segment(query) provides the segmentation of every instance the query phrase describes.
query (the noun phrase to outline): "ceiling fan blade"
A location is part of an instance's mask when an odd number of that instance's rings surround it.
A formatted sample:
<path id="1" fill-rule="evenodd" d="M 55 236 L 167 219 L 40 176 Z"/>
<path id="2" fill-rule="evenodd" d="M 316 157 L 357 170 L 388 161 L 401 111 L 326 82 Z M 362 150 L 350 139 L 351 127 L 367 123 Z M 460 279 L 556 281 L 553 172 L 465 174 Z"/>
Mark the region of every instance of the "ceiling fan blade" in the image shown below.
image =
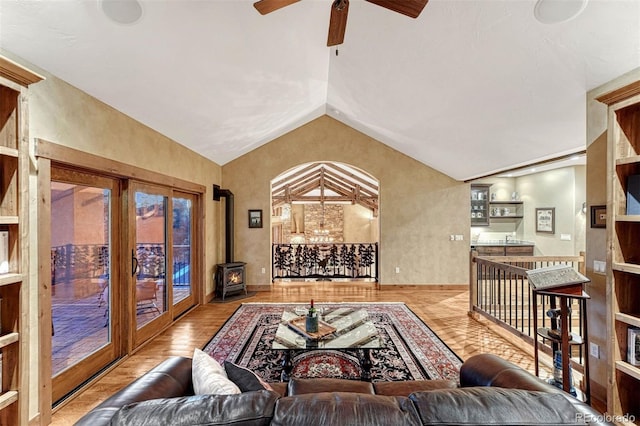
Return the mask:
<path id="1" fill-rule="evenodd" d="M 348 0 L 335 0 L 332 5 L 330 19 L 327 43 L 327 46 L 332 46 L 342 44 L 344 40 L 348 14 L 349 2 Z"/>
<path id="2" fill-rule="evenodd" d="M 301 0 L 261 0 L 254 3 L 254 6 L 259 13 L 263 15 L 267 14 L 284 7 L 297 2 Z"/>
<path id="3" fill-rule="evenodd" d="M 429 0 L 365 0 L 390 10 L 400 13 L 413 18 L 417 18 L 420 14 L 426 5 Z"/>

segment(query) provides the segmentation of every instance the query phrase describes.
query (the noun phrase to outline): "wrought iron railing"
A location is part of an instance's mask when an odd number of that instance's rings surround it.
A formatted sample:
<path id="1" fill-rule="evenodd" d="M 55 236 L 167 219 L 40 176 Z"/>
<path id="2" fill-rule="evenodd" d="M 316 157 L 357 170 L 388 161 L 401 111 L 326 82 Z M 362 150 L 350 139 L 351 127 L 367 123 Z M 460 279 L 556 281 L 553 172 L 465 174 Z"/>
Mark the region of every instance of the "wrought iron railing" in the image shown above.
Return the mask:
<path id="1" fill-rule="evenodd" d="M 69 281 L 75 278 L 95 278 L 107 275 L 109 270 L 109 259 L 108 246 L 101 244 L 85 244 L 81 245 L 67 244 L 60 246 L 52 247 L 51 252 L 51 262 L 52 284 Z"/>
<path id="2" fill-rule="evenodd" d="M 538 327 L 550 327 L 552 319 L 546 315 L 547 311 L 556 307 L 555 299 L 549 296 L 538 295 L 537 312 L 538 324 L 534 324 L 533 305 L 534 307 L 533 294 L 528 283 L 526 274 L 527 270 L 561 264 L 571 265 L 580 272 L 584 274 L 584 255 L 574 256 L 479 256 L 473 251 L 471 258 L 470 311 L 482 315 L 533 345 L 536 331 Z M 571 312 L 569 318 L 569 331 L 582 335 L 582 314 L 578 300 L 571 304 Z M 578 368 L 584 363 L 584 347 L 575 344 L 571 355 Z M 551 354 L 553 350 L 548 341 L 542 342 L 538 341 L 539 347 L 542 351 Z"/>
<path id="3" fill-rule="evenodd" d="M 274 281 L 280 279 L 365 279 L 378 282 L 378 243 L 313 243 L 311 244 L 272 244 L 272 276 Z"/>

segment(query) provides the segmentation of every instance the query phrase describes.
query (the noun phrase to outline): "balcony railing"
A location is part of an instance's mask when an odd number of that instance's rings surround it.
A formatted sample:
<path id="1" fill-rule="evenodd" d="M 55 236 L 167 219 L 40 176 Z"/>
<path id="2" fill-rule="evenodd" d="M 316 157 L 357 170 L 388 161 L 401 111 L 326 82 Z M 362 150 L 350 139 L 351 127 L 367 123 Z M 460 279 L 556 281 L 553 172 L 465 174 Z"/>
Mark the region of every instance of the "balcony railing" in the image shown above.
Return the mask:
<path id="1" fill-rule="evenodd" d="M 311 244 L 272 244 L 272 276 L 274 281 L 278 279 L 289 279 L 293 280 L 312 279 L 324 280 L 337 279 L 360 279 L 378 282 L 378 243 L 313 243 Z"/>
<path id="2" fill-rule="evenodd" d="M 51 248 L 52 269 L 52 284 L 63 282 L 69 282 L 75 279 L 94 278 L 109 275 L 109 249 L 107 245 L 101 244 L 68 244 Z M 138 278 L 153 278 L 164 277 L 164 268 L 165 257 L 163 244 L 149 243 L 137 243 L 136 250 L 139 263 Z M 175 245 L 172 252 L 173 258 L 173 286 L 185 285 L 190 285 L 190 272 L 191 251 L 189 245 Z"/>
<path id="3" fill-rule="evenodd" d="M 527 280 L 526 271 L 532 269 L 560 264 L 571 265 L 584 275 L 584 255 L 576 256 L 484 256 L 480 257 L 473 251 L 471 259 L 470 311 L 481 315 L 521 338 L 533 346 L 536 330 L 540 327 L 550 327 L 552 319 L 546 315 L 547 311 L 556 307 L 555 297 L 539 295 L 537 304 L 538 314 L 538 324 L 533 324 L 533 295 Z M 576 299 L 570 306 L 569 331 L 583 336 L 580 304 Z M 577 371 L 581 371 L 584 360 L 584 347 L 575 344 L 572 348 L 572 361 Z M 538 340 L 539 349 L 548 354 L 553 353 L 548 341 L 542 342 Z"/>

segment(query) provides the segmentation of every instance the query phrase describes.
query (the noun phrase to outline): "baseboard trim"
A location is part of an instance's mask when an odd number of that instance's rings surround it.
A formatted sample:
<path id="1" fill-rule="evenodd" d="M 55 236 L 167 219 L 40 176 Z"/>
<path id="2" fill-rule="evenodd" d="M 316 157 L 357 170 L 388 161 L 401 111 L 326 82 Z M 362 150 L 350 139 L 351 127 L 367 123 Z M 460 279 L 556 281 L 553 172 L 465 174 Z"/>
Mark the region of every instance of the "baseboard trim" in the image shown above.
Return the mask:
<path id="1" fill-rule="evenodd" d="M 423 289 L 427 288 L 431 290 L 438 290 L 463 291 L 468 290 L 470 284 L 392 284 L 386 283 L 388 284 L 380 284 L 379 287 L 380 290 L 393 290 L 399 288 L 406 288 Z"/>
<path id="2" fill-rule="evenodd" d="M 257 292 L 264 291 L 270 291 L 272 290 L 272 286 L 269 284 L 263 284 L 259 285 L 247 285 L 247 291 L 259 291 Z"/>

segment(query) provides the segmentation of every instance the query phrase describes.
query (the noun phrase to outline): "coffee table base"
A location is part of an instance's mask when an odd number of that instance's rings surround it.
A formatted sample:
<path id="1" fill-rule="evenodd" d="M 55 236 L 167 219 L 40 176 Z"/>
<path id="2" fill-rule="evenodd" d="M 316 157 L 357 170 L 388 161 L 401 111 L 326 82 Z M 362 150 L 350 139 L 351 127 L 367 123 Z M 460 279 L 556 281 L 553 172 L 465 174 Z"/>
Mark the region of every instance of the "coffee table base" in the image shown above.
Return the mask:
<path id="1" fill-rule="evenodd" d="M 371 353 L 371 349 L 367 348 L 363 348 L 361 349 L 355 349 L 351 350 L 347 349 L 341 349 L 341 351 L 345 351 L 356 352 L 360 363 L 361 375 L 360 380 L 371 382 L 371 370 L 372 364 Z M 293 365 L 292 356 L 295 349 L 289 349 L 284 351 L 284 356 L 282 362 L 283 369 L 281 375 L 281 382 L 288 382 L 291 377 L 291 374 L 293 370 Z"/>

